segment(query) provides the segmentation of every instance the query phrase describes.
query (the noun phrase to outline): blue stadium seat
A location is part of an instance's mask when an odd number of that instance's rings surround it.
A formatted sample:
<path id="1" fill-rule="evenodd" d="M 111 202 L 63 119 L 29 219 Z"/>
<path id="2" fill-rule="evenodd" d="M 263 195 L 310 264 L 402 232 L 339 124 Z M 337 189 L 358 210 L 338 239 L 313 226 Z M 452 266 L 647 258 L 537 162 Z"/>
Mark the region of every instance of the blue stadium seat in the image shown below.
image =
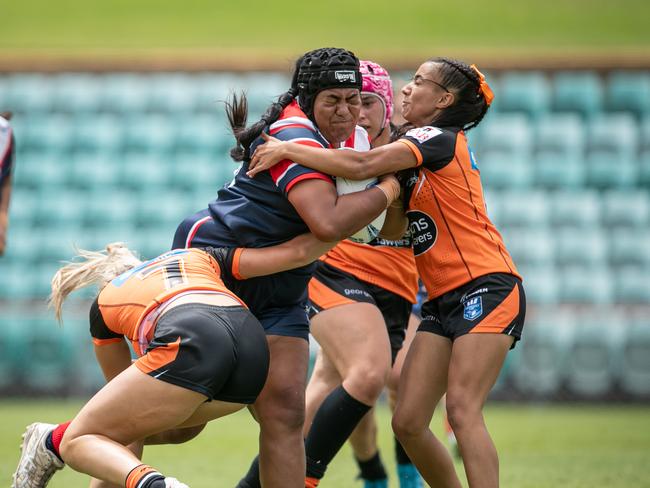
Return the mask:
<path id="1" fill-rule="evenodd" d="M 609 75 L 607 82 L 607 107 L 613 111 L 630 111 L 640 117 L 650 113 L 650 73 L 646 72 L 634 72 L 618 71 Z"/>
<path id="2" fill-rule="evenodd" d="M 534 228 L 545 227 L 548 222 L 550 208 L 548 202 L 548 197 L 545 192 L 534 190 L 530 191 L 516 190 L 499 193 L 500 204 L 499 217 L 498 221 L 500 226 L 517 227 L 532 227 Z"/>
<path id="3" fill-rule="evenodd" d="M 558 158 L 557 156 L 540 154 L 534 158 L 535 180 L 535 184 L 541 187 L 549 189 L 562 189 L 579 191 L 586 185 L 587 177 L 587 170 L 583 156 L 566 159 Z"/>
<path id="4" fill-rule="evenodd" d="M 573 342 L 572 329 L 559 315 L 555 315 L 552 320 L 540 321 L 532 321 L 526 325 L 524 340 L 517 346 L 518 352 L 517 361 L 511 366 L 513 385 L 524 394 L 539 398 L 547 398 L 559 392 L 563 383 L 563 377 L 567 360 L 567 353 Z"/>
<path id="5" fill-rule="evenodd" d="M 41 115 L 48 113 L 52 110 L 52 98 L 53 84 L 49 75 L 37 74 L 17 73 L 6 77 L 2 92 L 0 95 L 0 101 L 2 101 L 2 107 L 22 114 Z"/>
<path id="6" fill-rule="evenodd" d="M 602 114 L 594 119 L 587 125 L 587 154 L 595 153 L 605 155 L 609 155 L 614 161 L 627 160 L 634 160 L 638 150 L 639 138 L 638 124 L 631 114 L 623 113 Z"/>
<path id="7" fill-rule="evenodd" d="M 139 195 L 137 204 L 136 229 L 155 229 L 164 226 L 168 227 L 177 225 L 188 215 L 197 209 L 189 206 L 184 193 L 177 191 L 167 191 L 163 194 L 149 191 L 142 191 Z"/>
<path id="8" fill-rule="evenodd" d="M 650 394 L 650 323 L 646 320 L 635 322 L 626 327 L 626 332 L 623 345 L 622 363 L 620 381 L 621 388 L 626 393 L 647 398 Z"/>
<path id="9" fill-rule="evenodd" d="M 584 124 L 578 115 L 572 114 L 551 114 L 540 118 L 535 125 L 535 154 L 547 157 L 553 156 L 566 159 L 579 157 L 584 154 L 585 136 Z"/>
<path id="10" fill-rule="evenodd" d="M 175 117 L 184 113 L 191 112 L 194 108 L 195 99 L 194 92 L 196 89 L 195 77 L 184 73 L 159 73 L 154 75 L 150 79 L 150 87 L 149 110 L 156 112 L 163 112 Z"/>
<path id="11" fill-rule="evenodd" d="M 20 136 L 20 141 L 23 150 L 29 151 L 52 152 L 62 153 L 71 149 L 73 142 L 73 125 L 69 116 L 56 114 L 58 115 L 39 116 L 29 121 L 24 130 Z"/>
<path id="12" fill-rule="evenodd" d="M 553 85 L 554 89 L 553 98 L 553 110 L 559 112 L 564 112 L 566 111 L 575 112 L 587 118 L 592 117 L 602 111 L 604 98 L 604 92 L 601 80 L 597 73 L 590 71 L 579 71 L 575 72 L 560 72 L 555 75 L 553 79 Z"/>
<path id="13" fill-rule="evenodd" d="M 87 202 L 84 220 L 84 225 L 91 228 L 100 228 L 107 227 L 118 228 L 122 226 L 129 226 L 132 221 L 135 217 L 136 207 L 136 203 L 135 196 L 130 192 L 124 189 L 107 192 L 97 193 Z"/>
<path id="14" fill-rule="evenodd" d="M 524 112 L 533 117 L 540 116 L 549 110 L 551 93 L 550 84 L 546 76 L 540 72 L 511 72 L 503 74 L 499 81 L 500 90 L 499 93 L 499 110 L 505 112 Z"/>
<path id="15" fill-rule="evenodd" d="M 638 228 L 647 228 L 650 223 L 650 197 L 646 191 L 638 190 L 628 190 L 626 191 L 614 190 L 605 193 L 602 198 L 602 220 L 603 224 L 611 228 L 631 227 Z"/>
<path id="16" fill-rule="evenodd" d="M 17 179 L 22 186 L 35 189 L 39 191 L 49 191 L 51 189 L 64 187 L 69 177 L 68 164 L 70 160 L 69 156 L 53 151 L 31 151 L 24 153 L 16 165 L 17 175 Z"/>
<path id="17" fill-rule="evenodd" d="M 126 188 L 131 188 L 138 191 L 146 187 L 156 191 L 161 195 L 164 191 L 165 187 L 171 183 L 173 175 L 171 166 L 173 158 L 171 155 L 159 152 L 153 153 L 136 151 L 124 153 L 121 163 L 122 167 L 121 176 L 121 185 Z"/>
<path id="18" fill-rule="evenodd" d="M 635 159 L 620 159 L 614 156 L 608 151 L 598 151 L 589 153 L 585 161 L 587 168 L 587 181 L 588 185 L 599 189 L 616 188 L 630 188 L 636 185 L 639 178 L 639 171 L 637 163 Z"/>
<path id="19" fill-rule="evenodd" d="M 234 138 L 230 132 L 226 121 L 222 118 L 213 113 L 206 113 L 204 114 L 197 114 L 175 119 L 176 129 L 176 148 L 178 152 L 210 155 L 218 153 L 226 153 L 234 143 Z"/>
<path id="20" fill-rule="evenodd" d="M 628 265 L 616 269 L 615 274 L 615 282 L 617 303 L 650 305 L 650 265 L 646 265 L 641 267 Z"/>
<path id="21" fill-rule="evenodd" d="M 38 233 L 34 227 L 16 225 L 15 221 L 10 223 L 6 249 L 3 258 L 4 261 L 18 264 L 27 267 L 38 261 L 40 253 L 41 242 L 38 237 Z"/>
<path id="22" fill-rule="evenodd" d="M 26 335 L 27 335 L 21 326 L 23 322 L 19 312 L 12 313 L 4 313 L 0 322 L 0 326 L 2 330 L 0 337 L 0 390 L 10 387 L 22 384 L 22 372 L 24 368 L 24 364 L 27 360 L 23 353 L 25 349 Z"/>
<path id="23" fill-rule="evenodd" d="M 553 267 L 555 256 L 554 234 L 552 230 L 544 227 L 532 228 L 517 228 L 503 227 L 502 234 L 507 248 L 514 260 L 517 266 L 522 265 L 532 265 Z"/>
<path id="24" fill-rule="evenodd" d="M 78 246 L 78 241 L 83 232 L 78 222 L 75 226 L 43 228 L 38 229 L 38 231 L 34 232 L 34 237 L 39 240 L 40 244 L 38 252 L 38 256 L 39 262 L 46 264 L 55 264 L 71 258 L 76 254 L 74 246 Z"/>
<path id="25" fill-rule="evenodd" d="M 69 177 L 70 187 L 84 190 L 92 194 L 104 191 L 109 188 L 118 186 L 121 182 L 122 157 L 119 153 L 99 152 L 77 152 L 72 159 L 71 164 L 71 171 Z"/>
<path id="26" fill-rule="evenodd" d="M 568 352 L 566 368 L 567 378 L 567 387 L 574 393 L 586 398 L 606 395 L 613 387 L 620 369 L 624 328 L 618 317 L 600 315 L 586 320 L 578 325 L 574 333 L 576 338 Z"/>
<path id="27" fill-rule="evenodd" d="M 642 152 L 650 151 L 650 114 L 646 114 L 643 118 L 640 127 L 640 148 Z"/>
<path id="28" fill-rule="evenodd" d="M 11 262 L 5 261 L 0 263 L 0 296 L 7 300 L 22 300 L 29 299 L 34 297 L 33 291 L 37 275 L 32 267 L 23 262 Z"/>
<path id="29" fill-rule="evenodd" d="M 534 174 L 532 165 L 528 157 L 522 153 L 514 154 L 507 151 L 493 150 L 488 152 L 479 159 L 478 164 L 481 174 L 481 181 L 485 186 L 493 188 L 526 188 L 532 185 Z"/>
<path id="30" fill-rule="evenodd" d="M 610 261 L 613 265 L 618 266 L 630 265 L 631 266 L 650 266 L 650 229 L 646 228 L 630 229 L 620 230 L 609 233 L 609 255 Z"/>
<path id="31" fill-rule="evenodd" d="M 600 229 L 594 228 L 590 229 L 570 228 L 559 229 L 555 235 L 557 264 L 560 266 L 578 264 L 593 267 L 597 267 L 606 265 L 607 257 L 607 239 L 604 233 Z"/>
<path id="32" fill-rule="evenodd" d="M 530 260 L 533 264 L 528 264 L 524 261 L 520 263 L 518 259 L 514 258 L 519 272 L 523 279 L 523 283 L 525 291 L 527 303 L 537 305 L 553 305 L 559 303 L 560 299 L 560 286 L 558 272 L 552 264 L 537 264 Z"/>
<path id="33" fill-rule="evenodd" d="M 124 141 L 124 121 L 119 117 L 113 114 L 94 114 L 74 117 L 74 147 L 75 151 L 105 153 L 114 152 L 122 148 Z"/>
<path id="34" fill-rule="evenodd" d="M 37 215 L 40 210 L 37 205 L 37 197 L 39 193 L 37 189 L 31 189 L 21 184 L 17 185 L 18 181 L 14 180 L 14 185 L 9 208 L 10 224 L 11 229 L 22 228 L 30 228 L 34 227 Z M 23 178 L 19 176 L 19 180 Z"/>
<path id="35" fill-rule="evenodd" d="M 587 228 L 592 228 L 599 225 L 600 221 L 601 204 L 599 196 L 596 192 L 588 190 L 584 190 L 580 192 L 566 191 L 560 191 L 548 194 L 550 208 L 550 219 L 552 224 L 556 226 L 565 226 Z"/>
<path id="36" fill-rule="evenodd" d="M 62 73 L 52 77 L 51 80 L 54 86 L 52 95 L 53 107 L 55 111 L 64 113 L 79 114 L 95 114 L 101 109 L 101 96 L 103 88 L 102 83 L 101 76 L 85 73 Z"/>
<path id="37" fill-rule="evenodd" d="M 41 229 L 57 229 L 61 232 L 65 232 L 68 227 L 79 226 L 83 220 L 88 199 L 86 194 L 82 192 L 71 190 L 66 186 L 52 188 L 48 191 L 41 192 L 38 196 L 38 203 L 41 210 L 35 217 L 34 222 L 37 227 Z"/>
<path id="38" fill-rule="evenodd" d="M 230 160 L 225 158 L 221 159 L 214 158 L 210 158 L 204 155 L 181 154 L 177 158 L 173 167 L 173 180 L 175 189 L 184 189 L 192 191 L 196 191 L 206 195 L 209 199 L 216 196 L 216 191 L 227 181 L 232 180 L 234 171 L 239 167 Z"/>
<path id="39" fill-rule="evenodd" d="M 590 267 L 592 266 L 580 266 L 572 264 L 562 267 L 559 273 L 561 301 L 565 303 L 586 304 L 604 304 L 611 303 L 614 296 L 613 282 L 612 275 L 609 269 L 602 266 Z"/>
<path id="40" fill-rule="evenodd" d="M 175 127 L 172 120 L 167 116 L 155 114 L 157 115 L 138 115 L 130 117 L 124 124 L 124 149 L 128 151 L 148 151 L 164 153 L 170 153 L 174 147 L 175 141 Z"/>
<path id="41" fill-rule="evenodd" d="M 149 104 L 150 90 L 150 77 L 146 75 L 131 73 L 105 74 L 102 79 L 102 96 L 101 103 L 102 111 L 106 112 L 122 114 L 128 114 L 141 113 L 147 110 Z"/>

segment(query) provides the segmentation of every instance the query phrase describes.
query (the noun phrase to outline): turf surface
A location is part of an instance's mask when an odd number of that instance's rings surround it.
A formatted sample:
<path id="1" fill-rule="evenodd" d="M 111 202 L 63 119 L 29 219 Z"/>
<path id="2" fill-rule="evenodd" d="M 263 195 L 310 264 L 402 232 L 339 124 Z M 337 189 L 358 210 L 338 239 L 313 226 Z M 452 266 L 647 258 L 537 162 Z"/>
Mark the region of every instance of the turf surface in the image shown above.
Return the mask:
<path id="1" fill-rule="evenodd" d="M 650 471 L 647 464 L 650 447 L 650 414 L 647 407 L 575 405 L 569 406 L 525 406 L 492 404 L 487 410 L 486 418 L 499 451 L 501 466 L 501 486 L 508 488 L 641 488 L 650 486 Z M 189 484 L 193 488 L 232 488 L 246 469 L 256 450 L 257 427 L 247 413 L 241 412 L 233 416 L 214 422 L 196 439 L 184 445 L 150 447 L 145 455 L 145 461 Z M 54 422 L 73 416 L 80 403 L 52 401 L 1 401 L 0 409 L 0 486 L 8 486 L 18 458 L 18 447 L 24 426 L 35 420 Z M 332 464 L 321 486 L 325 488 L 361 487 L 361 483 L 355 480 L 356 470 L 347 445 Z M 389 415 L 385 407 L 380 407 L 379 412 L 381 451 L 391 474 L 391 487 L 397 487 L 389 428 Z M 87 486 L 87 478 L 67 468 L 55 475 L 48 488 L 81 488 Z M 437 435 L 442 435 L 441 421 L 437 413 L 432 424 Z M 462 466 L 458 464 L 458 468 L 462 477 Z"/>

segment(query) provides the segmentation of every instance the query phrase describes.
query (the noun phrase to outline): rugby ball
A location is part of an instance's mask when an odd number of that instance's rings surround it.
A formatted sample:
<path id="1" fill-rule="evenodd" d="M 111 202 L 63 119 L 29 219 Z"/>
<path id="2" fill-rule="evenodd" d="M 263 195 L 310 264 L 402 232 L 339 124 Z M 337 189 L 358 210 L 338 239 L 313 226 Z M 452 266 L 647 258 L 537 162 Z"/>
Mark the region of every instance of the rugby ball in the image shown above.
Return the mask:
<path id="1" fill-rule="evenodd" d="M 384 223 L 386 215 L 386 210 L 385 210 L 370 223 L 362 228 L 354 234 L 347 238 L 358 243 L 368 243 L 377 237 Z M 352 193 L 365 190 L 371 187 L 377 183 L 377 178 L 371 178 L 363 180 L 352 180 L 340 177 L 336 177 L 336 181 L 337 193 L 340 195 Z"/>

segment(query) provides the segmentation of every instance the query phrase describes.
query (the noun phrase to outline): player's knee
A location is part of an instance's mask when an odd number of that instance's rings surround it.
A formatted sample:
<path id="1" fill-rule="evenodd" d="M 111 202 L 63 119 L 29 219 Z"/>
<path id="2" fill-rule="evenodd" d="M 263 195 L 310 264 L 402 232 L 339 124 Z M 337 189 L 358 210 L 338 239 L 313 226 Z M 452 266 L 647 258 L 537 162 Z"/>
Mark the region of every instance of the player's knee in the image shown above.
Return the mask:
<path id="1" fill-rule="evenodd" d="M 472 424 L 481 417 L 481 411 L 479 406 L 475 405 L 471 398 L 464 394 L 459 392 L 454 392 L 450 390 L 447 394 L 446 401 L 446 409 L 448 422 L 454 431 L 458 432 L 467 426 Z"/>
<path id="2" fill-rule="evenodd" d="M 349 394 L 358 400 L 369 405 L 373 404 L 379 396 L 387 383 L 389 369 L 370 365 L 362 365 L 352 370 L 349 375 L 343 382 Z"/>
<path id="3" fill-rule="evenodd" d="M 277 428 L 283 430 L 296 430 L 301 431 L 305 420 L 305 412 L 304 393 L 296 391 L 292 389 L 288 389 L 274 395 L 270 402 L 267 397 L 263 403 L 257 405 L 255 410 L 259 421 L 263 428 Z"/>
<path id="4" fill-rule="evenodd" d="M 395 436 L 402 442 L 418 436 L 426 426 L 421 425 L 413 416 L 404 413 L 397 410 L 393 416 L 391 424 Z"/>

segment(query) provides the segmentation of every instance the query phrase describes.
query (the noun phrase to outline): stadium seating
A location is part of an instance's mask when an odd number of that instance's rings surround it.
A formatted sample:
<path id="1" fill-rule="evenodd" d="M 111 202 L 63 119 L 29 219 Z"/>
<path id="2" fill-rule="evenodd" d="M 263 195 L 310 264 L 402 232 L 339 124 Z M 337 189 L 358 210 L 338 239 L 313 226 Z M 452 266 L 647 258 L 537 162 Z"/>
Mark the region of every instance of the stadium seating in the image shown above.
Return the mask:
<path id="1" fill-rule="evenodd" d="M 624 316 L 614 326 L 585 312 L 591 310 L 631 309 L 647 315 L 650 298 L 650 71 L 620 71 L 603 74 L 589 71 L 490 73 L 489 79 L 496 94 L 495 102 L 478 128 L 468 133 L 480 169 L 488 210 L 523 276 L 530 311 L 542 308 L 547 312 L 526 326 L 524 337 L 499 385 L 545 399 L 558 394 L 592 398 L 614 391 L 633 397 L 649 395 L 648 323 Z M 13 124 L 18 141 L 8 247 L 0 262 L 0 327 L 10 332 L 0 340 L 0 377 L 5 373 L 37 390 L 47 388 L 52 375 L 43 371 L 48 355 L 33 369 L 22 367 L 24 356 L 2 353 L 15 343 L 37 352 L 49 347 L 60 352 L 69 349 L 69 336 L 61 336 L 51 317 L 14 312 L 14 305 L 42 310 L 54 271 L 74 254 L 73 244 L 86 249 L 101 249 L 109 242 L 122 241 L 148 259 L 168 249 L 177 225 L 186 216 L 204 207 L 239 168 L 227 154 L 234 141 L 221 103 L 233 92 L 247 91 L 250 123 L 290 84 L 286 74 L 192 73 L 131 73 L 0 74 L 0 109 L 14 110 Z M 64 361 L 54 361 L 54 372 L 75 370 L 81 387 L 94 388 L 103 383 L 100 371 L 78 367 L 92 363 L 90 347 Z M 73 300 L 89 300 L 96 291 L 89 289 L 73 294 Z M 627 331 L 622 338 L 609 336 L 611 327 Z M 86 328 L 85 320 L 76 316 L 73 329 Z M 39 330 L 51 329 L 40 343 L 34 338 Z M 0 379 L 0 389 L 11 387 Z M 29 378 L 43 374 L 44 381 Z"/>

